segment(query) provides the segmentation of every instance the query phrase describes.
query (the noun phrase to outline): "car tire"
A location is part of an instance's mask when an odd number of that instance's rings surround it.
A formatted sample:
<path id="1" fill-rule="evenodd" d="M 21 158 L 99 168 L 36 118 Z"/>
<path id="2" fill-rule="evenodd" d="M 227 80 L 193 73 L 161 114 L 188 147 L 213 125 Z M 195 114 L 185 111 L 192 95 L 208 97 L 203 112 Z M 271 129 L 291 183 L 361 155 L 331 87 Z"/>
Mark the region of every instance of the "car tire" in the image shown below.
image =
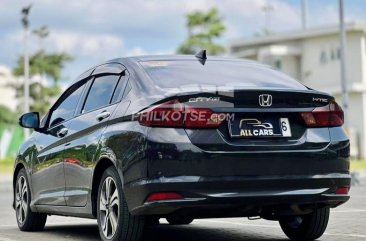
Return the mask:
<path id="1" fill-rule="evenodd" d="M 170 225 L 187 225 L 193 222 L 194 219 L 189 217 L 174 215 L 172 216 L 170 216 L 166 218 L 166 219 Z"/>
<path id="2" fill-rule="evenodd" d="M 119 177 L 118 173 L 114 167 L 110 167 L 103 173 L 98 191 L 97 208 L 97 213 L 98 227 L 101 239 L 105 241 L 137 241 L 141 239 L 144 228 L 144 217 L 131 215 L 128 209 L 124 194 L 122 188 L 122 183 Z"/>
<path id="3" fill-rule="evenodd" d="M 151 227 L 156 226 L 160 224 L 160 219 L 161 218 L 152 216 L 150 217 L 145 217 L 145 225 L 149 227 Z"/>
<path id="4" fill-rule="evenodd" d="M 292 240 L 314 240 L 322 236 L 326 229 L 329 220 L 329 216 L 330 210 L 328 206 L 324 208 L 320 208 L 309 214 L 301 216 L 297 216 L 281 219 L 279 222 L 282 229 L 285 234 Z"/>
<path id="5" fill-rule="evenodd" d="M 47 218 L 47 214 L 37 213 L 33 212 L 30 207 L 31 197 L 30 188 L 25 169 L 24 168 L 19 171 L 16 179 L 14 191 L 14 201 L 16 214 L 16 218 L 18 226 L 21 231 L 40 231 L 44 229 Z"/>

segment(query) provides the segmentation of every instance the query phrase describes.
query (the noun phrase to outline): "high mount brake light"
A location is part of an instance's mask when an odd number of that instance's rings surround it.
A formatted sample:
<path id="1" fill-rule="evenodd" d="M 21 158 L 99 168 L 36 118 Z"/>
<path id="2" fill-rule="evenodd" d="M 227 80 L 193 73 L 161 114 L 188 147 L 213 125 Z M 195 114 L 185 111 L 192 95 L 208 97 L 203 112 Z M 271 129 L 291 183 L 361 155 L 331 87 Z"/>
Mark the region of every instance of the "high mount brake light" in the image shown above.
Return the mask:
<path id="1" fill-rule="evenodd" d="M 226 118 L 226 114 L 222 113 L 214 113 L 211 109 L 207 108 L 195 107 L 188 106 L 182 103 L 177 100 L 170 100 L 159 105 L 146 110 L 140 113 L 138 117 L 138 120 L 141 125 L 153 127 L 173 127 L 196 128 L 215 128 L 219 126 Z"/>
<path id="2" fill-rule="evenodd" d="M 335 101 L 331 101 L 328 105 L 322 107 L 318 107 L 313 110 L 312 112 L 306 112 L 300 113 L 303 119 L 308 127 L 331 127 L 342 126 L 344 122 L 344 116 L 343 112 L 341 108 Z"/>

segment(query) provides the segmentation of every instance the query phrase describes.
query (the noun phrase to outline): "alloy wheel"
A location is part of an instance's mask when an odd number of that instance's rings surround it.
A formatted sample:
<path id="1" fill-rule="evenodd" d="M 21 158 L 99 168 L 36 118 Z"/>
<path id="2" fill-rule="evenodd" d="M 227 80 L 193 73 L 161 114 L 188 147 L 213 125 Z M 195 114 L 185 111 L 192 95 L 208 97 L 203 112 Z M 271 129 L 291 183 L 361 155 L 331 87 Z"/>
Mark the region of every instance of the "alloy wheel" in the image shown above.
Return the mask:
<path id="1" fill-rule="evenodd" d="M 107 239 L 111 239 L 115 234 L 117 230 L 119 217 L 119 196 L 117 187 L 116 183 L 112 177 L 107 177 L 104 181 L 101 191 L 100 200 L 99 199 L 100 205 L 100 220 L 103 234 Z"/>
<path id="2" fill-rule="evenodd" d="M 15 204 L 17 217 L 19 223 L 23 224 L 26 219 L 28 207 L 28 191 L 27 184 L 26 180 L 24 176 L 20 176 L 18 179 L 16 186 L 15 200 L 16 204 L 16 206 Z"/>

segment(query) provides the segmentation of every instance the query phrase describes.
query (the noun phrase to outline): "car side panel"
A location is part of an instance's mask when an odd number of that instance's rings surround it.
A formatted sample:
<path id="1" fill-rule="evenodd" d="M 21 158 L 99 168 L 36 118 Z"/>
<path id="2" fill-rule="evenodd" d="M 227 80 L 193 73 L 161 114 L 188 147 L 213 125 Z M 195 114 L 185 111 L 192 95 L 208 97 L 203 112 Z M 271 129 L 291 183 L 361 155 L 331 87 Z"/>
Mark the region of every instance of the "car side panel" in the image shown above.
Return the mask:
<path id="1" fill-rule="evenodd" d="M 68 121 L 58 125 L 47 131 L 43 132 L 36 132 L 35 135 L 37 153 L 33 160 L 34 160 L 32 167 L 32 173 L 31 177 L 32 181 L 33 195 L 32 200 L 35 205 L 52 205 L 61 206 L 66 205 L 64 197 L 65 187 L 64 165 L 63 160 L 63 152 L 65 141 L 65 137 L 61 138 L 57 136 L 58 129 L 67 128 L 70 122 Z"/>
<path id="2" fill-rule="evenodd" d="M 123 185 L 127 185 L 132 182 L 147 178 L 147 132 L 149 128 L 140 125 L 135 121 L 131 121 L 131 117 L 123 115 L 130 104 L 130 100 L 126 100 L 118 106 L 115 112 L 115 116 L 109 121 L 109 125 L 105 130 L 100 141 L 100 150 L 97 155 L 96 160 L 106 157 L 114 161 L 121 178 Z M 130 205 L 133 195 L 126 195 L 128 205 Z"/>
<path id="3" fill-rule="evenodd" d="M 32 187 L 32 181 L 31 176 L 32 170 L 32 166 L 35 160 L 34 159 L 37 155 L 37 150 L 34 135 L 37 133 L 33 133 L 21 146 L 18 153 L 14 163 L 13 184 L 15 184 L 17 176 L 16 169 L 22 166 L 25 168 L 27 174 L 28 182 L 29 182 L 31 187 Z M 31 195 L 33 198 L 33 188 L 30 188 Z M 15 199 L 14 201 L 13 199 L 13 208 L 15 204 Z M 15 191 L 16 190 L 13 190 L 13 195 Z M 14 199 L 14 195 L 13 198 Z"/>
<path id="4" fill-rule="evenodd" d="M 107 124 L 108 118 L 99 122 L 96 120 L 96 116 L 103 111 L 113 112 L 117 105 L 111 105 L 79 116 L 73 119 L 70 125 L 68 138 L 69 142 L 65 144 L 64 155 L 65 179 L 66 183 L 65 196 L 66 202 L 68 206 L 85 206 L 89 195 L 91 191 L 92 172 L 100 138 Z"/>

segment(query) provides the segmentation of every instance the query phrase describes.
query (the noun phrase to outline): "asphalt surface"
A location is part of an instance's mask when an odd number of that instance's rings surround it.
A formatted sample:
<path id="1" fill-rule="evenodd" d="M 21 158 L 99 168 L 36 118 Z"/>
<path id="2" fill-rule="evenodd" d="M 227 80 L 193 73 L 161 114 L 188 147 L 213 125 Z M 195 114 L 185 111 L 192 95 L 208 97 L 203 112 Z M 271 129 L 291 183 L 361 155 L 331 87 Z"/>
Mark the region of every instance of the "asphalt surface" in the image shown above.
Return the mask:
<path id="1" fill-rule="evenodd" d="M 148 228 L 145 233 L 145 241 L 210 241 L 227 241 L 282 240 L 288 240 L 282 232 L 277 222 L 272 221 L 260 220 L 251 221 L 244 218 L 232 218 L 230 219 L 218 219 L 196 220 L 191 225 L 179 226 L 170 226 L 161 218 L 162 224 L 152 228 Z M 44 231 L 40 232 L 30 233 L 22 232 L 18 230 L 15 218 L 15 214 L 11 206 L 11 185 L 6 180 L 5 182 L 0 180 L 0 241 L 49 241 L 80 240 L 84 241 L 99 240 L 99 234 L 95 220 L 53 216 L 49 217 Z M 342 206 L 332 210 L 329 224 L 325 234 L 320 240 L 366 240 L 366 179 L 362 179 L 359 185 L 351 187 L 351 200 Z"/>

